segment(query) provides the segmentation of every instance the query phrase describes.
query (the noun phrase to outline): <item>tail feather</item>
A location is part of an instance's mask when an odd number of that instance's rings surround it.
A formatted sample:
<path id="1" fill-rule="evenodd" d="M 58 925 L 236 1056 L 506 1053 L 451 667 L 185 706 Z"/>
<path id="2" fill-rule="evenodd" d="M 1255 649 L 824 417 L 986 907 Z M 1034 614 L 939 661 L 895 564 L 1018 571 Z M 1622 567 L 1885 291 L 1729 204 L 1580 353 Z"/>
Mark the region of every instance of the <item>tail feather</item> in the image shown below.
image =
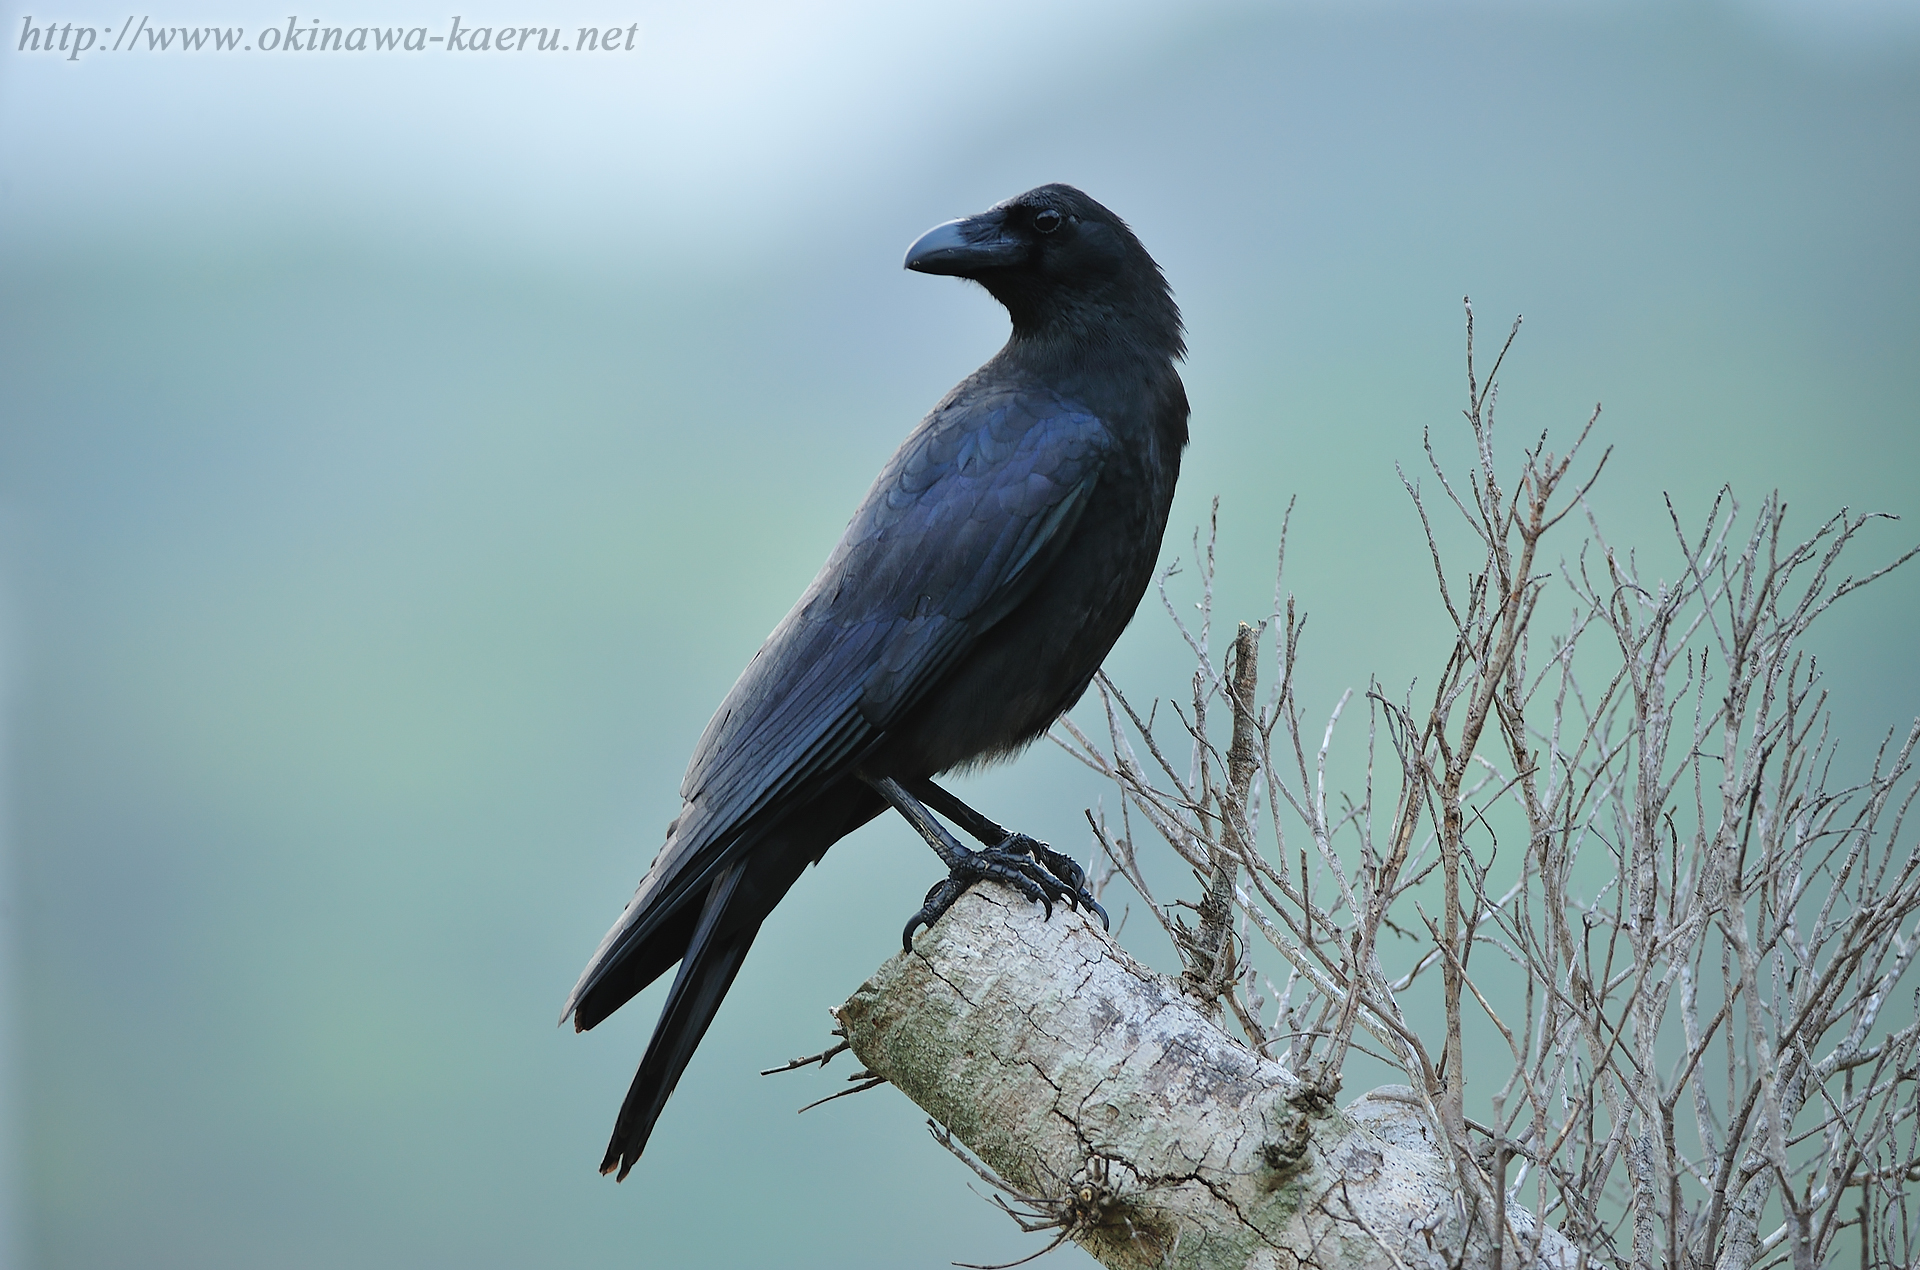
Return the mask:
<path id="1" fill-rule="evenodd" d="M 624 1178 L 639 1158 L 668 1099 L 733 982 L 762 923 L 810 863 L 818 861 L 831 844 L 882 812 L 886 804 L 864 784 L 846 780 L 752 841 L 701 892 L 682 893 L 672 907 L 630 909 L 602 943 L 567 1003 L 578 1030 L 590 1029 L 679 960 L 680 964 L 649 1046 L 624 1101 L 600 1171 Z"/>
<path id="2" fill-rule="evenodd" d="M 589 967 L 589 974 L 598 972 L 597 978 L 582 977 L 587 986 L 567 1007 L 577 1033 L 590 1030 L 647 987 L 680 960 L 692 939 L 704 908 L 698 902 L 683 904 L 678 912 L 667 918 L 649 939 L 635 945 L 626 956 L 613 959 L 602 969 L 597 962 Z"/>
<path id="3" fill-rule="evenodd" d="M 622 1106 L 600 1170 L 604 1174 L 618 1170 L 617 1180 L 623 1180 L 641 1155 L 660 1114 L 737 973 L 765 915 L 729 913 L 748 863 L 741 861 L 730 867 L 713 883 L 645 1055 Z"/>

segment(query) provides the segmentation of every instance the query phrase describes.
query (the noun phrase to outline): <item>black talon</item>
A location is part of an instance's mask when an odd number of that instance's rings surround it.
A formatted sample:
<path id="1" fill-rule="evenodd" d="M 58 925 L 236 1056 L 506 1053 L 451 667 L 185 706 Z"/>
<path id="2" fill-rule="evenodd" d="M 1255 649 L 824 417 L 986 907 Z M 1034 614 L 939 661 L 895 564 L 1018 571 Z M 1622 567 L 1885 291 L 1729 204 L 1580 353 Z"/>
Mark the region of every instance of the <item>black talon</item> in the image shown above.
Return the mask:
<path id="1" fill-rule="evenodd" d="M 913 793 L 891 778 L 866 778 L 868 784 L 909 821 L 949 868 L 949 876 L 930 888 L 920 909 L 910 919 L 903 931 L 903 950 L 911 951 L 914 932 L 923 926 L 930 928 L 970 887 L 987 878 L 996 879 L 1043 906 L 1046 920 L 1050 920 L 1056 899 L 1098 914 L 1105 928 L 1108 924 L 1106 913 L 1087 890 L 1085 871 L 1071 858 L 1026 835 L 1009 832 L 927 779 L 915 779 Z M 984 845 L 978 852 L 964 848 L 923 804 L 923 800 L 949 817 Z"/>
<path id="2" fill-rule="evenodd" d="M 1099 916 L 1104 929 L 1111 929 L 1108 917 L 1104 909 L 1086 888 L 1086 872 L 1072 857 L 1052 850 L 1047 844 L 1027 839 L 1031 850 L 1044 868 L 1063 884 L 1066 896 L 1075 907 L 1088 909 Z"/>
<path id="3" fill-rule="evenodd" d="M 910 919 L 903 931 L 903 951 L 912 952 L 912 939 L 916 929 L 922 926 L 930 927 L 958 898 L 963 890 L 953 887 L 953 879 L 949 877 L 935 884 L 927 893 L 923 905 Z"/>
<path id="4" fill-rule="evenodd" d="M 910 951 L 912 935 L 921 926 L 931 927 L 971 886 L 989 878 L 1007 885 L 1028 899 L 1042 904 L 1047 920 L 1051 917 L 1054 900 L 1074 898 L 1060 881 L 1018 846 L 1003 846 L 976 852 L 959 848 L 959 857 L 951 867 L 949 875 L 930 889 L 920 910 L 913 915 L 903 933 L 903 947 Z"/>

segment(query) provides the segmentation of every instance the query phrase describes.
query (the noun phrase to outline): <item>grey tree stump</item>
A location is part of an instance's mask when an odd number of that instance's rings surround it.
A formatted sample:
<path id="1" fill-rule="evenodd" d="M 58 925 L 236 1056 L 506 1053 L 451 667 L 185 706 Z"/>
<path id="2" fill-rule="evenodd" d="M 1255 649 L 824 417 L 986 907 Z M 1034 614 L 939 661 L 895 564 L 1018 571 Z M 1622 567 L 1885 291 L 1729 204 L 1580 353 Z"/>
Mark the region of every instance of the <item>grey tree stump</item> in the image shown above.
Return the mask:
<path id="1" fill-rule="evenodd" d="M 1375 1090 L 1343 1110 L 1313 1104 L 1300 1080 L 1218 1028 L 1175 984 L 1136 963 L 1084 914 L 1056 907 L 1052 919 L 1007 889 L 986 884 L 971 891 L 908 952 L 889 960 L 836 1013 L 853 1053 L 952 1132 L 1031 1209 L 1046 1214 L 1105 1266 L 1235 1270 L 1500 1268 L 1500 1254 L 1467 1218 L 1423 1109 L 1404 1086 Z M 1579 1260 L 1572 1246 L 1550 1229 L 1536 1235 L 1531 1214 L 1516 1205 L 1509 1210 L 1508 1270 L 1521 1270 L 1514 1249 L 1540 1242 L 1530 1261 L 1545 1270 L 1573 1267 Z"/>

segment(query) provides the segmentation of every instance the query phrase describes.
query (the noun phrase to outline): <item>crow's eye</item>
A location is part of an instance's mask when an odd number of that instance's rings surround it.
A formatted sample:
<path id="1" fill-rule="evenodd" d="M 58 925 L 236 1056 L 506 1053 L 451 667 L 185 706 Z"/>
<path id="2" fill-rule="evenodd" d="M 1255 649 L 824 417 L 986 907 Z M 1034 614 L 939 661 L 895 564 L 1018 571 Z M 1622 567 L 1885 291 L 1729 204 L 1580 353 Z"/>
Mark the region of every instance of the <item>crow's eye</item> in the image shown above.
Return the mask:
<path id="1" fill-rule="evenodd" d="M 1051 209 L 1042 209 L 1034 214 L 1032 221 L 1033 228 L 1038 232 L 1044 234 L 1050 234 L 1057 230 L 1063 222 L 1064 218 L 1058 211 Z"/>

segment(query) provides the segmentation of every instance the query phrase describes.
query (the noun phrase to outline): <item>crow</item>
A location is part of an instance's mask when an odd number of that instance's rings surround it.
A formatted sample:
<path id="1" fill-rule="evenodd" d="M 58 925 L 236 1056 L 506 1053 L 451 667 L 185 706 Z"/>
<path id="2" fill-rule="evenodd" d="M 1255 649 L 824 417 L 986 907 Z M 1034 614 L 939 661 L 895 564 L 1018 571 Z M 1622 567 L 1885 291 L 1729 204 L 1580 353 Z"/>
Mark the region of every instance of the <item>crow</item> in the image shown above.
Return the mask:
<path id="1" fill-rule="evenodd" d="M 1007 309 L 1013 331 L 1004 348 L 947 394 L 890 458 L 817 577 L 755 655 L 698 741 L 681 788 L 683 807 L 633 898 L 588 962 L 561 1015 L 588 1031 L 678 962 L 662 1014 L 618 1117 L 600 1172 L 627 1176 L 765 919 L 810 862 L 890 806 L 905 816 L 949 868 L 902 934 L 905 947 L 972 883 L 994 877 L 1042 903 L 1092 904 L 1072 860 L 977 813 L 931 779 L 1017 755 L 1078 700 L 1133 614 L 1154 570 L 1188 433 L 1188 401 L 1174 363 L 1186 352 L 1180 315 L 1159 267 L 1120 218 L 1074 187 L 1052 183 L 927 232 L 908 249 L 906 269 L 976 281 Z M 979 852 L 960 846 L 935 812 L 984 844 Z"/>

